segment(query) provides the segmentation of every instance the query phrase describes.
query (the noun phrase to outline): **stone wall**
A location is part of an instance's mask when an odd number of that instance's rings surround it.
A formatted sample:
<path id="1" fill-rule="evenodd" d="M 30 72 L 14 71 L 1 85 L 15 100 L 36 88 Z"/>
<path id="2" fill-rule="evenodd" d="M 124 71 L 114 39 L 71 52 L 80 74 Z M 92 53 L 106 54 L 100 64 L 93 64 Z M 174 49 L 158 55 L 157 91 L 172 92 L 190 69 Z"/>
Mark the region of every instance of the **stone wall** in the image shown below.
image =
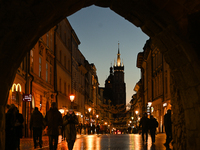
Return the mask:
<path id="1" fill-rule="evenodd" d="M 5 118 L 5 107 L 1 105 L 0 106 L 0 148 L 3 150 L 5 147 L 5 129 L 4 131 L 5 127 L 5 120 L 4 122 Z"/>
<path id="2" fill-rule="evenodd" d="M 171 85 L 171 89 L 172 107 L 172 117 L 173 127 L 172 131 L 173 135 L 173 148 L 176 150 L 187 150 L 186 145 L 186 131 L 185 120 L 185 116 L 183 106 L 181 101 L 181 97 L 180 96 L 179 91 L 176 87 L 175 82 L 172 74 L 170 79 Z"/>

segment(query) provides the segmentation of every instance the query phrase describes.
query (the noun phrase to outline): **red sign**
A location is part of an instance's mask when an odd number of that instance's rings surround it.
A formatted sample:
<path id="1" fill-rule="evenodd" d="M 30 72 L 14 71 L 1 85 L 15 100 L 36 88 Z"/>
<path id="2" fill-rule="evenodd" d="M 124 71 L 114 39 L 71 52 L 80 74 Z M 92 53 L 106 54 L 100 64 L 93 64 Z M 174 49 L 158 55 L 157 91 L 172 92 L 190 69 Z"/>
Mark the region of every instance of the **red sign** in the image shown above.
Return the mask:
<path id="1" fill-rule="evenodd" d="M 23 94 L 23 102 L 31 102 L 32 100 L 32 94 Z"/>

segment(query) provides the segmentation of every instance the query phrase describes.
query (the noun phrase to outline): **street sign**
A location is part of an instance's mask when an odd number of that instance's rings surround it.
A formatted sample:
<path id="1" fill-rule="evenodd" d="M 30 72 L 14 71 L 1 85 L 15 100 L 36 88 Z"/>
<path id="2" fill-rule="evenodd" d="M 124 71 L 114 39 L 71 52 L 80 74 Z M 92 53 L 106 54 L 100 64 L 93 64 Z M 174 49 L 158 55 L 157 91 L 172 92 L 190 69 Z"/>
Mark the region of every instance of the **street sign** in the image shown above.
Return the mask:
<path id="1" fill-rule="evenodd" d="M 32 94 L 23 94 L 23 102 L 31 102 L 32 100 Z"/>

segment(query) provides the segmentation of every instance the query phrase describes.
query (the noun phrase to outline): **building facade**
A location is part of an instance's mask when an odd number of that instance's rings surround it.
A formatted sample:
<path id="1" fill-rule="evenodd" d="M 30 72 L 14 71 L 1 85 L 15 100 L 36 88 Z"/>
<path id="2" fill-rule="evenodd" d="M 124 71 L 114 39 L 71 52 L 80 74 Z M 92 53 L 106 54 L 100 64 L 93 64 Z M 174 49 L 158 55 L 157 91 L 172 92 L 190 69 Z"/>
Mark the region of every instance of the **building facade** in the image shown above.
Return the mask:
<path id="1" fill-rule="evenodd" d="M 140 109 L 139 114 L 141 117 L 144 112 L 146 112 L 150 115 L 154 115 L 154 116 L 158 121 L 159 123 L 158 132 L 163 132 L 164 121 L 164 116 L 167 110 L 167 109 L 171 109 L 171 105 L 170 84 L 170 70 L 168 65 L 165 61 L 162 54 L 160 53 L 159 49 L 152 44 L 151 39 L 149 39 L 146 43 L 144 47 L 144 51 L 139 53 L 137 59 L 137 67 L 141 69 L 141 84 L 138 91 L 139 93 L 142 105 L 142 109 Z"/>

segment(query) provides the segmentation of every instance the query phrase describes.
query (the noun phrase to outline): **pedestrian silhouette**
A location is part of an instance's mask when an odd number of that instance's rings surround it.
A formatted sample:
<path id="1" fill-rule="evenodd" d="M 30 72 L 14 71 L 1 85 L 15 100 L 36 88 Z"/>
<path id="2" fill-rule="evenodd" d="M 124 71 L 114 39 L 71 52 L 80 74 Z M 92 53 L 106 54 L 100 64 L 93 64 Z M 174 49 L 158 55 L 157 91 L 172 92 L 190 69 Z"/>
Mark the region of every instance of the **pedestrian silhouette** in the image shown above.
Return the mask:
<path id="1" fill-rule="evenodd" d="M 49 149 L 51 150 L 55 150 L 57 149 L 58 139 L 59 131 L 59 127 L 62 126 L 62 116 L 60 112 L 58 110 L 56 105 L 58 105 L 54 102 L 52 102 L 50 110 L 48 111 L 45 117 L 46 125 L 48 126 L 47 133 L 49 137 Z"/>
<path id="2" fill-rule="evenodd" d="M 16 134 L 15 129 L 16 115 L 17 111 L 15 105 L 13 104 L 11 104 L 8 109 L 7 114 L 6 112 L 6 117 L 5 132 L 5 150 L 15 150 L 16 148 L 15 142 Z"/>
<path id="3" fill-rule="evenodd" d="M 158 122 L 157 121 L 153 116 L 153 115 L 150 116 L 149 125 L 150 133 L 152 141 L 152 144 L 156 143 L 155 142 L 155 137 L 156 129 L 158 126 Z"/>
<path id="4" fill-rule="evenodd" d="M 139 129 L 142 125 L 142 139 L 144 144 L 144 133 L 146 136 L 146 142 L 148 142 L 148 135 L 149 123 L 149 119 L 147 117 L 147 113 L 145 112 L 139 123 Z"/>
<path id="5" fill-rule="evenodd" d="M 82 131 L 82 123 L 80 122 L 78 126 L 79 128 L 79 132 L 81 135 Z"/>
<path id="6" fill-rule="evenodd" d="M 84 130 L 84 134 L 86 134 L 86 129 L 87 127 L 86 122 L 83 126 Z"/>
<path id="7" fill-rule="evenodd" d="M 164 121 L 166 136 L 166 143 L 163 144 L 168 148 L 170 143 L 172 140 L 172 127 L 171 114 L 171 110 L 169 109 L 168 108 L 167 112 L 164 117 Z"/>
<path id="8" fill-rule="evenodd" d="M 65 126 L 65 129 L 64 133 L 65 131 L 66 140 L 68 144 L 68 149 L 71 150 L 72 150 L 76 139 L 76 126 L 78 123 L 78 119 L 74 112 L 72 108 L 71 108 L 67 114 L 67 115 L 64 116 L 63 121 L 63 126 Z"/>
<path id="9" fill-rule="evenodd" d="M 97 122 L 96 130 L 97 134 L 99 134 L 100 128 L 99 124 Z"/>
<path id="10" fill-rule="evenodd" d="M 22 114 L 20 113 L 19 112 L 18 108 L 17 107 L 14 108 L 16 113 L 15 127 L 14 125 L 16 138 L 15 141 L 15 143 L 16 149 L 20 150 L 20 138 L 22 138 L 23 133 L 22 132 L 24 119 Z"/>
<path id="11" fill-rule="evenodd" d="M 34 144 L 34 148 L 36 148 L 38 144 L 39 144 L 40 148 L 42 148 L 42 130 L 43 130 L 45 126 L 44 125 L 44 119 L 42 114 L 38 109 L 38 107 L 35 107 L 33 113 L 31 114 L 30 125 L 30 130 L 33 131 L 33 138 Z M 38 143 L 37 144 L 37 140 L 39 140 L 39 143 Z"/>

